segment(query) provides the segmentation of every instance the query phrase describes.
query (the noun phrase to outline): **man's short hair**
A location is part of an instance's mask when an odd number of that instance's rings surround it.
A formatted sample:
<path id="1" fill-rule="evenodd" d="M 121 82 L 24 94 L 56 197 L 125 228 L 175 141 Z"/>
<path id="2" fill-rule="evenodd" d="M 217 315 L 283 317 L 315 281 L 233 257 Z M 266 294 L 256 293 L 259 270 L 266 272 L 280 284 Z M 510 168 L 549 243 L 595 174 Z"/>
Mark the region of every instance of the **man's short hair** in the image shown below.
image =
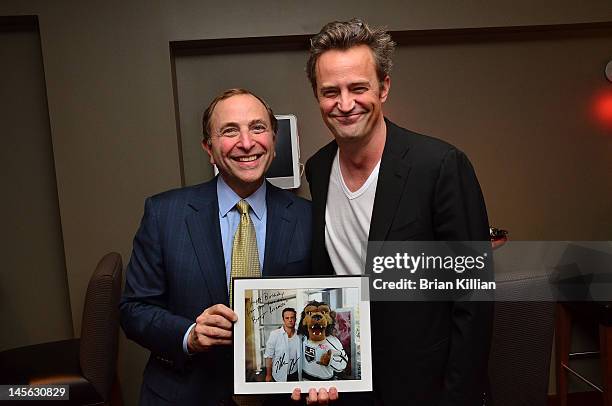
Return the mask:
<path id="1" fill-rule="evenodd" d="M 270 106 L 264 100 L 247 89 L 241 88 L 231 88 L 216 96 L 205 110 L 202 117 L 202 124 L 203 142 L 210 143 L 212 135 L 211 124 L 211 120 L 215 107 L 220 101 L 239 95 L 250 95 L 258 99 L 267 110 L 273 133 L 276 134 L 278 125 L 277 120 Z"/>
<path id="2" fill-rule="evenodd" d="M 371 27 L 366 23 L 359 19 L 353 19 L 349 21 L 337 21 L 331 22 L 325 25 L 318 34 L 311 38 L 310 43 L 310 54 L 306 68 L 308 77 L 316 97 L 317 93 L 316 72 L 316 64 L 320 55 L 329 50 L 347 50 L 355 46 L 362 45 L 367 45 L 371 50 L 375 60 L 377 76 L 381 87 L 386 76 L 390 75 L 392 64 L 392 56 L 396 44 L 392 41 L 391 37 L 386 31 L 384 27 Z"/>
<path id="3" fill-rule="evenodd" d="M 282 309 L 282 317 L 284 320 L 284 315 L 286 311 L 293 312 L 295 317 L 296 315 L 297 317 L 297 313 L 295 309 L 290 307 L 289 307 Z"/>

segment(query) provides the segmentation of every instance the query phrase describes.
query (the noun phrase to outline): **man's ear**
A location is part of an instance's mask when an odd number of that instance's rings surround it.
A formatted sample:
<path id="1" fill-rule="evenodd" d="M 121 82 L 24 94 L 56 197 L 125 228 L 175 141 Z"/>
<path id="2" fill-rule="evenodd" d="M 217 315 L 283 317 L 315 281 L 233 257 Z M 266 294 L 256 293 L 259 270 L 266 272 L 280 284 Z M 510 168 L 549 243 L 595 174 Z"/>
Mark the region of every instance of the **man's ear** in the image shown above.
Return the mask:
<path id="1" fill-rule="evenodd" d="M 387 75 L 384 79 L 381 85 L 380 90 L 380 96 L 379 96 L 382 103 L 384 103 L 386 100 L 388 96 L 390 89 L 391 81 L 389 76 Z"/>
<path id="2" fill-rule="evenodd" d="M 204 139 L 201 142 L 202 149 L 208 153 L 210 159 L 210 163 L 214 165 L 215 164 L 212 152 L 212 148 L 209 141 L 208 141 Z"/>

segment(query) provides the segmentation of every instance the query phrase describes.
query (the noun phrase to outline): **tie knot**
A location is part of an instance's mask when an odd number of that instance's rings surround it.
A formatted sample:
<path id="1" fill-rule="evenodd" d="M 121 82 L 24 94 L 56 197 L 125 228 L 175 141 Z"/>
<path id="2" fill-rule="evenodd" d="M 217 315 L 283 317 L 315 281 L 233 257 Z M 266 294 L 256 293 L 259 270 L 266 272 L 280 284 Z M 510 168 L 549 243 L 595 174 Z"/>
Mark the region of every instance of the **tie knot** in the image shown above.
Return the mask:
<path id="1" fill-rule="evenodd" d="M 240 200 L 236 205 L 237 209 L 241 215 L 246 214 L 248 214 L 249 208 L 250 207 L 247 201 L 245 200 Z"/>

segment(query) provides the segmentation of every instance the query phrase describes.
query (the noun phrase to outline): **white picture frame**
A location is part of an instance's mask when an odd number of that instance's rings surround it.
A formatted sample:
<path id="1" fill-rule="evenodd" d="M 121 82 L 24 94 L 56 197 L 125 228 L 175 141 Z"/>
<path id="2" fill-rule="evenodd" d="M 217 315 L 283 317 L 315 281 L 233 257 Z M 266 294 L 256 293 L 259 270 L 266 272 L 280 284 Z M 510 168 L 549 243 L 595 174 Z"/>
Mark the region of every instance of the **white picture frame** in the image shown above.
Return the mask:
<path id="1" fill-rule="evenodd" d="M 337 388 L 339 392 L 372 391 L 371 341 L 370 331 L 370 310 L 369 303 L 362 289 L 367 289 L 368 283 L 360 276 L 340 277 L 268 278 L 237 278 L 233 280 L 234 310 L 239 317 L 234 326 L 234 394 L 290 393 L 296 388 L 300 388 L 303 393 L 307 393 L 310 388 Z M 328 380 L 306 380 L 306 370 L 312 367 L 312 356 L 308 362 L 304 352 L 308 353 L 313 342 L 308 339 L 308 334 L 297 335 L 301 351 L 298 362 L 300 372 L 298 381 L 284 382 L 266 382 L 264 349 L 271 330 L 282 328 L 282 311 L 286 308 L 294 308 L 296 312 L 296 330 L 299 325 L 303 310 L 313 300 L 326 304 L 335 318 L 335 310 L 345 312 L 350 311 L 351 317 L 350 357 L 344 370 L 339 372 L 335 370 L 333 377 Z M 335 338 L 326 337 L 327 342 L 338 343 Z M 342 353 L 337 353 L 338 359 L 342 359 Z"/>

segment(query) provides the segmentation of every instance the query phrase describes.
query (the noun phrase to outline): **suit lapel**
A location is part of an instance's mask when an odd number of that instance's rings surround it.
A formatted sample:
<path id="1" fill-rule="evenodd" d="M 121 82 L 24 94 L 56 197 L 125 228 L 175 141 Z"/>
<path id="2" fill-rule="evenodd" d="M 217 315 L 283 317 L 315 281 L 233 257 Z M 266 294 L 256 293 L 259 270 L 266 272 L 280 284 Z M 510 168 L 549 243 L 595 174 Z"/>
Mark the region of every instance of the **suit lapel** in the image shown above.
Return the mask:
<path id="1" fill-rule="evenodd" d="M 282 195 L 276 187 L 268 183 L 266 187 L 267 220 L 266 229 L 266 234 L 263 276 L 273 276 L 278 274 L 277 270 L 278 268 L 277 264 L 287 262 L 282 259 L 289 251 L 291 240 L 291 236 L 297 220 L 288 208 L 292 202 Z"/>
<path id="2" fill-rule="evenodd" d="M 324 230 L 325 224 L 325 211 L 327 200 L 330 176 L 334 158 L 338 148 L 335 140 L 324 147 L 321 151 L 321 157 L 311 169 L 311 178 L 312 180 L 310 185 L 311 189 L 313 209 L 313 215 L 315 219 L 315 236 L 320 234 L 318 228 Z"/>
<path id="3" fill-rule="evenodd" d="M 216 180 L 203 184 L 188 204 L 195 210 L 186 219 L 188 230 L 197 258 L 200 270 L 208 288 L 213 303 L 229 303 L 226 278 L 226 274 L 220 228 L 216 187 Z"/>
<path id="4" fill-rule="evenodd" d="M 388 234 L 392 223 L 396 215 L 410 169 L 410 165 L 407 152 L 410 148 L 407 141 L 407 137 L 404 137 L 401 129 L 385 119 L 387 126 L 387 136 L 380 167 L 375 200 L 373 207 L 368 240 L 371 241 L 385 241 Z"/>
<path id="5" fill-rule="evenodd" d="M 332 274 L 334 273 L 325 244 L 325 216 L 330 176 L 334 158 L 336 154 L 338 147 L 335 141 L 332 141 L 323 148 L 319 153 L 317 159 L 310 168 L 309 184 L 312 197 L 313 233 L 312 250 L 312 265 L 314 274 Z"/>

